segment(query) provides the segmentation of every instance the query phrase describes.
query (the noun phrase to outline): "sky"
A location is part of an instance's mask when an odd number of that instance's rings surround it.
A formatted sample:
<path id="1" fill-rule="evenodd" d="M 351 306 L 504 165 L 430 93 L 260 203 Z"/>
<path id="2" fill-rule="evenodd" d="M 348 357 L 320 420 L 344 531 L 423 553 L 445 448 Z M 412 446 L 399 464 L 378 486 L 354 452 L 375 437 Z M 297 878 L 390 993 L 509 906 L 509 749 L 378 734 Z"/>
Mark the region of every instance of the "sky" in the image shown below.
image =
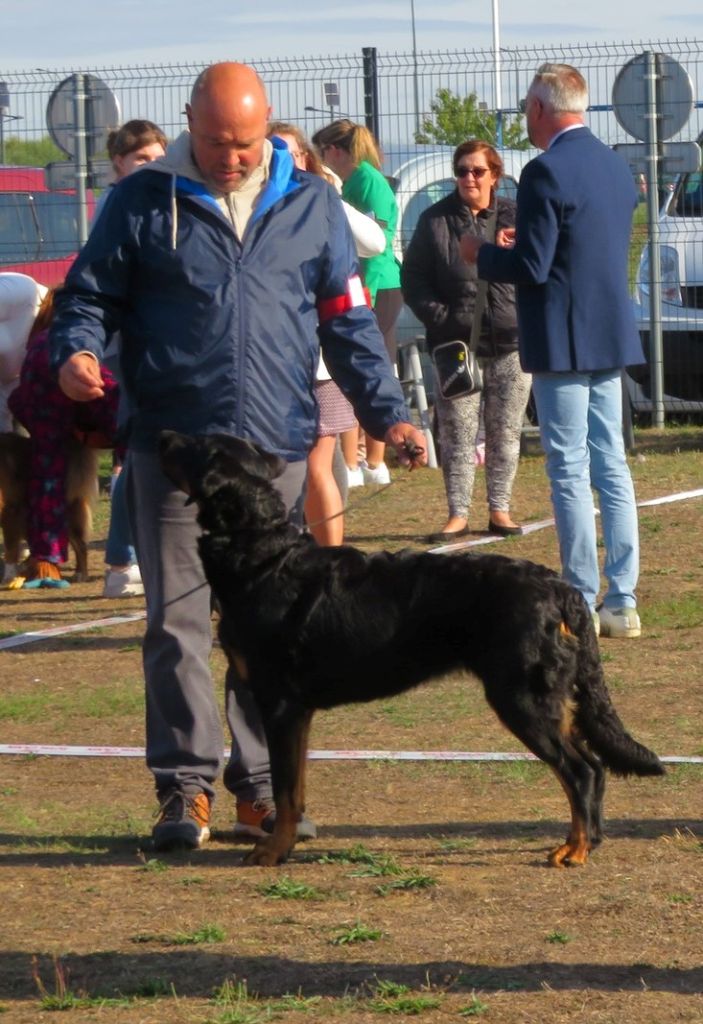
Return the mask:
<path id="1" fill-rule="evenodd" d="M 493 0 L 335 0 L 269 0 L 265 5 L 237 0 L 125 0 L 0 0 L 0 72 L 40 69 L 70 69 L 199 62 L 232 59 L 245 61 L 358 53 L 365 46 L 376 47 L 380 53 L 411 53 L 413 10 L 417 52 L 493 48 Z M 557 0 L 527 4 L 526 0 L 498 0 L 499 44 L 508 47 L 703 38 L 703 5 L 700 0 L 677 0 L 671 5 L 662 0 Z"/>

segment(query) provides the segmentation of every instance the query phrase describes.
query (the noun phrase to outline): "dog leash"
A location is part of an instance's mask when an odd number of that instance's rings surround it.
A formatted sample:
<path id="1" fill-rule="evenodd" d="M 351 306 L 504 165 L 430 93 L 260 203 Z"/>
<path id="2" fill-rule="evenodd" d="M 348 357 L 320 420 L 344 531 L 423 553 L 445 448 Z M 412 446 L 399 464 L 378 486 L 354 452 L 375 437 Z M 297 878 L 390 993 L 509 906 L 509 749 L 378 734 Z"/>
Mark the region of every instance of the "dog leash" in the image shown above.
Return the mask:
<path id="1" fill-rule="evenodd" d="M 401 479 L 391 480 L 390 483 L 383 485 L 372 494 L 365 496 L 355 503 L 354 508 L 357 508 L 367 502 L 377 498 L 384 492 L 400 483 L 406 484 L 407 480 L 407 476 Z M 304 525 L 302 529 L 302 533 L 310 533 L 312 528 L 331 521 L 344 515 L 350 510 L 351 506 L 347 503 L 342 510 L 332 515 Z M 421 446 L 416 445 L 411 441 L 406 441 L 403 446 L 408 457 L 412 460 L 419 458 L 424 454 L 425 449 Z M 411 463 L 408 469 L 410 473 L 416 467 Z"/>

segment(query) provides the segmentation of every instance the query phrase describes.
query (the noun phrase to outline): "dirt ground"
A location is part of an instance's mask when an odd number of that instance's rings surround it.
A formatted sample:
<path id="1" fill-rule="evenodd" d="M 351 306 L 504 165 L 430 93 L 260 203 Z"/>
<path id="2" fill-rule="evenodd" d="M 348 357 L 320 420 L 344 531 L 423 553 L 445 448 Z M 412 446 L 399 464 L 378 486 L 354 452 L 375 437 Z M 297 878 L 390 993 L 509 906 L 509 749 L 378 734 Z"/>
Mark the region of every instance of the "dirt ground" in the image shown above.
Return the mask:
<path id="1" fill-rule="evenodd" d="M 480 1017 L 505 1024 L 580 1021 L 595 1024 L 662 1024 L 703 1021 L 703 764 L 672 764 L 664 780 L 609 780 L 606 802 L 607 838 L 583 870 L 546 868 L 546 853 L 565 836 L 569 808 L 556 780 L 542 765 L 521 761 L 312 760 L 309 771 L 307 804 L 320 836 L 296 849 L 287 865 L 276 869 L 241 867 L 243 848 L 230 838 L 233 807 L 223 788 L 217 795 L 212 843 L 195 854 L 154 855 L 148 841 L 156 805 L 142 757 L 51 757 L 0 755 L 0 1017 L 19 1024 L 48 1020 L 56 1008 L 74 1022 L 255 1024 L 267 1020 L 364 1022 L 382 1019 L 441 1021 Z M 631 733 L 666 757 L 703 756 L 699 672 L 703 635 L 701 498 L 642 508 L 641 640 L 600 643 L 613 700 Z M 0 743 L 143 747 L 143 704 L 140 653 L 142 619 L 0 650 Z M 391 700 L 318 714 L 313 726 L 312 750 L 520 752 L 520 744 L 495 721 L 475 680 L 454 676 Z M 366 548 L 424 547 L 422 534 L 441 527 L 444 505 L 440 475 L 401 474 L 387 491 L 353 491 L 347 531 L 351 542 Z M 3 636 L 142 612 L 142 600 L 107 601 L 100 597 L 106 503 L 103 499 L 91 557 L 92 580 L 64 591 L 0 592 Z M 701 486 L 700 436 L 689 433 L 664 445 L 650 434 L 632 464 L 640 501 Z M 550 506 L 540 456 L 534 452 L 523 458 L 515 491 L 515 513 L 525 524 L 549 518 Z M 553 527 L 484 548 L 558 565 Z M 475 499 L 478 540 L 485 520 L 480 478 Z M 213 651 L 213 676 L 221 680 L 224 658 Z"/>

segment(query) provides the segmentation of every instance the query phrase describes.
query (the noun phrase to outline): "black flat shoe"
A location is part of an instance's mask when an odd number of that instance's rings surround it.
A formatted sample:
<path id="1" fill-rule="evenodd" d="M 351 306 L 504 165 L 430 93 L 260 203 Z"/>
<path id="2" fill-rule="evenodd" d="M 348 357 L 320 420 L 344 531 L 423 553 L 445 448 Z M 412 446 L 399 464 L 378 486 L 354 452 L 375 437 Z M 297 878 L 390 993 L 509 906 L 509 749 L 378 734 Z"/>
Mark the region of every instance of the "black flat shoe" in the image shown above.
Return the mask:
<path id="1" fill-rule="evenodd" d="M 467 536 L 472 532 L 468 526 L 467 526 L 457 531 L 441 531 L 427 535 L 425 539 L 427 543 L 451 543 L 455 538 L 459 538 Z"/>
<path id="2" fill-rule="evenodd" d="M 495 524 L 489 520 L 488 527 L 488 531 L 489 533 L 505 537 L 518 535 L 522 534 L 522 526 L 506 526 Z"/>

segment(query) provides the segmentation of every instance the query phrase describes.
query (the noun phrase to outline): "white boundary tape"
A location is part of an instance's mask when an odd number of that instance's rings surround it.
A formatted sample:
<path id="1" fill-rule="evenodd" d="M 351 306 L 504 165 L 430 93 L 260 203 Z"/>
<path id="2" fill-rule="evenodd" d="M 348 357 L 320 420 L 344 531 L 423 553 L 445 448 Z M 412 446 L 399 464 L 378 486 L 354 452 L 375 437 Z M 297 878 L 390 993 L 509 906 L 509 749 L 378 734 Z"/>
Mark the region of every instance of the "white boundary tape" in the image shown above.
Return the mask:
<path id="1" fill-rule="evenodd" d="M 429 549 L 428 553 L 435 554 L 455 551 L 503 541 L 507 538 L 496 535 L 491 535 L 472 540 L 443 545 Z M 658 498 L 637 502 L 638 508 L 650 507 L 703 497 L 703 488 L 664 496 Z M 555 525 L 554 517 L 525 525 L 522 529 L 522 535 L 526 535 Z M 596 517 L 600 514 L 599 509 L 594 510 Z"/>
<path id="2" fill-rule="evenodd" d="M 476 762 L 537 760 L 533 754 L 526 753 L 436 751 L 384 751 L 340 750 L 320 751 L 312 750 L 308 752 L 308 760 L 470 761 Z M 38 756 L 144 758 L 145 748 L 70 746 L 31 744 L 0 744 L 0 755 L 33 755 Z M 57 636 L 136 621 L 145 618 L 145 611 L 125 616 L 117 616 L 20 634 L 0 640 L 0 651 Z M 703 497 L 703 488 L 639 502 L 637 507 L 648 507 Z M 438 553 L 499 542 L 506 538 L 494 535 L 466 542 L 447 545 L 431 549 L 429 553 Z M 686 757 L 669 756 L 660 758 L 663 762 L 679 764 L 703 764 L 703 757 L 697 756 Z M 554 525 L 553 518 L 529 524 L 523 527 L 523 535 Z"/>
<path id="3" fill-rule="evenodd" d="M 494 752 L 355 750 L 309 750 L 308 760 L 330 760 L 445 761 L 494 762 L 519 761 L 539 761 L 532 753 Z M 38 756 L 140 758 L 145 757 L 145 747 L 76 746 L 29 744 L 0 744 L 0 754 L 19 756 L 26 755 Z M 663 762 L 679 764 L 703 764 L 703 756 L 666 756 L 660 758 Z M 225 750 L 225 757 L 229 756 L 229 752 Z"/>
<path id="4" fill-rule="evenodd" d="M 146 612 L 139 612 L 130 615 L 109 617 L 109 618 L 87 621 L 69 626 L 63 626 L 28 632 L 0 639 L 0 650 L 8 649 L 49 638 L 85 631 L 95 628 L 101 628 L 140 620 L 146 617 Z"/>

